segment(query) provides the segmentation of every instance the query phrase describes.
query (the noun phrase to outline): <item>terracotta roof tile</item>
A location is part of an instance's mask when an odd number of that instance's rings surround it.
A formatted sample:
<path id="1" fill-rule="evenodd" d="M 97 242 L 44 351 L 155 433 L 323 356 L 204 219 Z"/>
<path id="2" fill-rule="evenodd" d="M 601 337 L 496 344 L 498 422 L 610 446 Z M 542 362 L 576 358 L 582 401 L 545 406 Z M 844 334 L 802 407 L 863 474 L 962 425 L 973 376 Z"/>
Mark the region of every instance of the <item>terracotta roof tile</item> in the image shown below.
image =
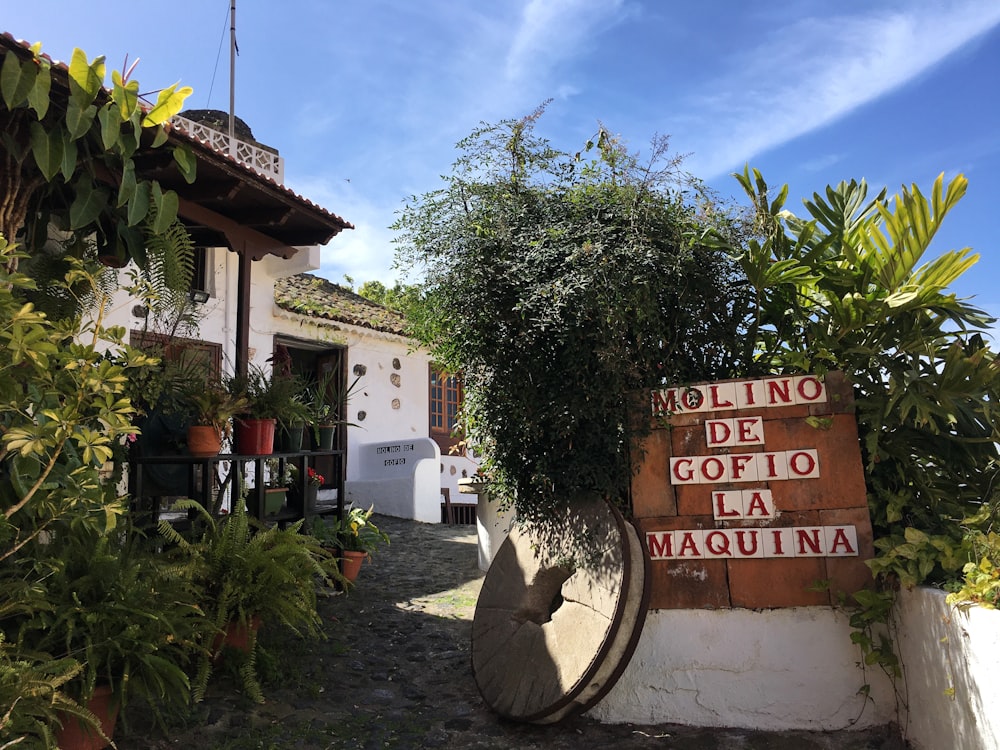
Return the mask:
<path id="1" fill-rule="evenodd" d="M 274 298 L 280 308 L 301 314 L 403 336 L 407 335 L 404 317 L 399 313 L 358 295 L 353 292 L 326 279 L 309 274 L 300 274 L 276 280 Z"/>

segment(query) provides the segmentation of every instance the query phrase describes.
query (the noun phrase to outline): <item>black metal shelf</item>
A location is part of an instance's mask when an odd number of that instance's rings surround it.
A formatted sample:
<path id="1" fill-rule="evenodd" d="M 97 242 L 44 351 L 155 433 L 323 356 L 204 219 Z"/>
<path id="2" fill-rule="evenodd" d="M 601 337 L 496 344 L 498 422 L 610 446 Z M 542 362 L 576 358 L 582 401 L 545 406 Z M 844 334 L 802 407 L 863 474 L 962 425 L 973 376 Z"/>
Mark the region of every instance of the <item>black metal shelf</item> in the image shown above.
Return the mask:
<path id="1" fill-rule="evenodd" d="M 236 502 L 242 497 L 251 471 L 254 477 L 254 486 L 246 491 L 246 501 L 249 512 L 261 521 L 281 524 L 336 513 L 338 518 L 342 518 L 344 509 L 343 450 L 304 450 L 292 452 L 276 452 L 268 454 L 220 454 L 208 457 L 182 455 L 138 456 L 130 460 L 130 487 L 135 511 L 150 515 L 153 525 L 158 518 L 160 497 L 169 496 L 182 496 L 194 499 L 210 510 L 213 506 L 219 466 L 228 464 L 228 476 L 223 475 L 222 482 L 229 481 L 231 501 Z M 295 510 L 286 506 L 274 516 L 264 515 L 265 463 L 271 460 L 278 461 L 278 475 L 283 476 L 289 462 L 298 468 L 298 491 L 303 500 L 301 510 Z M 309 510 L 305 501 L 308 485 L 308 472 L 313 458 L 334 457 L 335 470 L 332 474 L 336 481 L 331 483 L 337 494 L 336 505 L 323 505 Z M 183 486 L 173 487 L 180 491 L 149 494 L 145 474 L 148 466 L 178 466 L 186 468 Z"/>

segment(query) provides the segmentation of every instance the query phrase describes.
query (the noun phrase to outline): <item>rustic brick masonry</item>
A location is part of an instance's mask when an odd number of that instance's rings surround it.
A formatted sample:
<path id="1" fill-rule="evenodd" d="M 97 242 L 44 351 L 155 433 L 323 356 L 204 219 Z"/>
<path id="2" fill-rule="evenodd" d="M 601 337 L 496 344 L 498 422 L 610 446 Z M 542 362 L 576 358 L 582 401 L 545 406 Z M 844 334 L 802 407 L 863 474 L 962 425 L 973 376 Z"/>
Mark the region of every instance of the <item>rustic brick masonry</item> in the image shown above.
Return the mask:
<path id="1" fill-rule="evenodd" d="M 873 583 L 865 561 L 873 556 L 873 544 L 851 387 L 841 373 L 828 373 L 823 380 L 811 376 L 729 381 L 652 392 L 653 431 L 644 442 L 642 458 L 631 488 L 636 522 L 646 538 L 652 560 L 651 609 L 736 607 L 765 608 L 832 604 L 838 592 L 852 593 Z M 815 582 L 829 580 L 829 591 L 813 590 Z"/>

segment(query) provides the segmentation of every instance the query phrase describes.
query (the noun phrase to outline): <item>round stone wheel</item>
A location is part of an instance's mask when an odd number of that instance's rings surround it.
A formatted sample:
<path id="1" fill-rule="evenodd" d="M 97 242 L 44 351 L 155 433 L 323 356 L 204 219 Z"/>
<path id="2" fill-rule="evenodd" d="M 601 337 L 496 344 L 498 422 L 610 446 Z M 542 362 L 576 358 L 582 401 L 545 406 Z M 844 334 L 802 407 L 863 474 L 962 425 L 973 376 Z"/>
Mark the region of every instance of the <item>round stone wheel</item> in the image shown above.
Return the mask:
<path id="1" fill-rule="evenodd" d="M 472 657 L 474 678 L 485 701 L 498 714 L 515 720 L 543 724 L 554 723 L 591 708 L 610 690 L 631 658 L 643 624 L 648 602 L 647 557 L 637 531 L 613 506 L 597 498 L 572 505 L 563 528 L 574 530 L 557 539 L 516 528 L 501 546 L 485 578 L 477 604 L 473 626 Z M 582 559 L 573 549 L 572 539 L 585 540 L 587 562 L 575 564 L 566 561 Z"/>

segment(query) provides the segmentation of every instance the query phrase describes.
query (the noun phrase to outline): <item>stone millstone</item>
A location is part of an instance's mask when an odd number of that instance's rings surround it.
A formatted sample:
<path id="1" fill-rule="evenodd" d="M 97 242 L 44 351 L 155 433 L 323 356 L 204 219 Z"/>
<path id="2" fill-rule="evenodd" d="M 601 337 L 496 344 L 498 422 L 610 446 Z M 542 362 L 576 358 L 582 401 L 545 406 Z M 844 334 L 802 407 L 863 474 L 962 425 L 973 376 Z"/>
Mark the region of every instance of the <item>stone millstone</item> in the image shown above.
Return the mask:
<path id="1" fill-rule="evenodd" d="M 474 617 L 472 652 L 474 678 L 485 701 L 498 714 L 519 721 L 548 724 L 587 710 L 605 695 L 623 671 L 634 650 L 645 616 L 648 597 L 646 555 L 636 530 L 612 506 L 598 499 L 574 506 L 566 523 L 577 528 L 565 537 L 585 538 L 592 562 L 573 569 L 565 561 L 573 555 L 567 541 L 544 538 L 516 527 L 500 548 L 483 582 Z"/>

